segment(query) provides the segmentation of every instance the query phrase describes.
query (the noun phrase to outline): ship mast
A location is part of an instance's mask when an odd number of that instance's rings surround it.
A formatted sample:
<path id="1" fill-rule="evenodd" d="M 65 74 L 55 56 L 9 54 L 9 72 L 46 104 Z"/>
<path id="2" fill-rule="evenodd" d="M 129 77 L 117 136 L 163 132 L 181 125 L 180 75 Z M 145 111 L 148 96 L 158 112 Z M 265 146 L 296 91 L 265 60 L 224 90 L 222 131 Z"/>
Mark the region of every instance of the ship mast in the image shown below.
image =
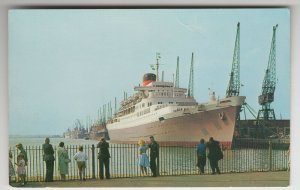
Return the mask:
<path id="1" fill-rule="evenodd" d="M 177 56 L 177 63 L 176 72 L 176 76 L 175 79 L 176 77 L 175 82 L 175 87 L 178 88 L 179 88 L 179 56 Z"/>
<path id="2" fill-rule="evenodd" d="M 160 53 L 157 52 L 156 55 L 156 62 L 157 60 L 156 65 L 156 81 L 159 81 L 159 59 L 161 58 Z"/>
<path id="3" fill-rule="evenodd" d="M 194 53 L 192 52 L 191 64 L 190 71 L 189 81 L 188 90 L 188 97 L 195 97 L 193 96 L 194 86 L 194 70 L 193 66 L 194 60 Z"/>

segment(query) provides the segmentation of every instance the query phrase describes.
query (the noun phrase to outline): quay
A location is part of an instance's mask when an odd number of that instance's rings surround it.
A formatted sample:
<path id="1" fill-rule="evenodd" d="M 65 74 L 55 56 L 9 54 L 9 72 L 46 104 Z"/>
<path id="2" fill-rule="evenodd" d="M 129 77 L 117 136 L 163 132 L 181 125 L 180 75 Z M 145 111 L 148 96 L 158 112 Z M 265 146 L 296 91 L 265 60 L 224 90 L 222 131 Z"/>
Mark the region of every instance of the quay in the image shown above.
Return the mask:
<path id="1" fill-rule="evenodd" d="M 96 187 L 100 188 L 105 187 L 288 187 L 290 184 L 290 172 L 286 171 L 279 171 L 275 172 L 258 172 L 236 173 L 226 173 L 218 175 L 212 175 L 208 174 L 202 175 L 190 175 L 168 176 L 151 177 L 149 176 L 142 177 L 120 178 L 114 178 L 107 180 L 93 179 L 89 179 L 85 181 L 73 180 L 69 180 L 64 182 L 60 181 L 48 182 L 29 182 L 23 187 L 32 187 L 36 188 L 43 187 L 59 188 L 86 187 Z M 19 183 L 13 183 L 12 186 L 15 187 L 20 187 Z"/>

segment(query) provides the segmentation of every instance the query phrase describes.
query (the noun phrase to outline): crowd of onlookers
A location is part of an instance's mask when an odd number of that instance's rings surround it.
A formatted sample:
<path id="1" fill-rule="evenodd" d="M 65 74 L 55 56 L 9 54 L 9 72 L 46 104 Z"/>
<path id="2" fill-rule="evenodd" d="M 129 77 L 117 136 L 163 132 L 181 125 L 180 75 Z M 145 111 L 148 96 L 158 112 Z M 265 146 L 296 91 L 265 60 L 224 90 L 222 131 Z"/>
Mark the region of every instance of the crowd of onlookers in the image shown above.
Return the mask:
<path id="1" fill-rule="evenodd" d="M 143 175 L 147 175 L 147 167 L 151 166 L 150 167 L 154 177 L 158 176 L 157 175 L 156 166 L 157 158 L 159 154 L 159 144 L 155 141 L 153 136 L 150 137 L 150 142 L 146 145 L 144 140 L 141 140 L 138 142 L 139 146 L 139 164 Z M 110 179 L 109 159 L 110 159 L 109 147 L 109 143 L 103 137 L 100 142 L 96 145 L 99 150 L 98 156 L 99 162 L 99 173 L 100 179 Z M 50 143 L 50 139 L 46 137 L 45 142 L 42 146 L 43 154 L 43 160 L 46 165 L 46 169 L 45 182 L 53 182 L 54 163 L 55 159 L 54 154 L 55 153 L 53 147 Z M 64 142 L 60 142 L 57 151 L 57 156 L 58 168 L 60 176 L 62 181 L 66 180 L 66 176 L 69 170 L 69 164 L 71 160 L 68 154 L 68 152 L 64 145 Z M 22 186 L 26 185 L 26 168 L 28 160 L 26 151 L 21 143 L 20 143 L 15 146 L 20 151 L 17 157 L 16 170 L 17 176 Z M 79 146 L 78 151 L 73 157 L 77 164 L 80 181 L 81 180 L 86 181 L 85 176 L 86 162 L 88 158 L 87 154 L 83 150 L 83 146 Z M 9 150 L 9 181 L 11 184 L 11 178 L 16 175 L 15 172 L 14 166 L 12 162 L 12 154 Z M 146 152 L 149 147 L 150 149 L 150 164 Z"/>
<path id="2" fill-rule="evenodd" d="M 224 157 L 218 141 L 216 141 L 211 137 L 206 144 L 203 138 L 200 140 L 200 144 L 197 145 L 197 164 L 200 174 L 204 174 L 204 168 L 206 164 L 206 157 L 208 157 L 212 171 L 212 174 L 221 173 L 217 162 Z M 155 141 L 153 136 L 150 136 L 150 140 L 147 144 L 143 139 L 139 139 L 138 146 L 139 144 L 138 153 L 138 164 L 140 167 L 141 172 L 143 176 L 147 176 L 148 174 L 147 168 L 150 167 L 153 178 L 154 177 L 158 176 L 157 165 L 157 159 L 159 156 L 159 144 Z M 22 144 L 20 143 L 16 145 L 16 146 L 19 151 L 17 157 L 16 170 L 14 168 L 12 161 L 12 154 L 9 150 L 9 182 L 11 182 L 11 177 L 15 175 L 15 170 L 22 186 L 26 185 L 26 168 L 28 161 L 27 154 Z M 99 149 L 98 157 L 99 163 L 99 173 L 100 179 L 110 179 L 109 158 L 110 160 L 109 144 L 103 137 L 97 145 Z M 50 139 L 46 137 L 45 142 L 42 146 L 43 152 L 43 160 L 46 165 L 46 169 L 45 182 L 53 182 L 54 162 L 55 160 L 53 147 L 50 143 Z M 66 180 L 66 175 L 68 175 L 70 159 L 68 152 L 64 145 L 64 142 L 60 142 L 57 151 L 58 170 L 62 181 Z M 81 180 L 85 181 L 86 162 L 88 158 L 87 154 L 83 150 L 83 146 L 79 146 L 78 151 L 73 157 L 77 164 L 80 181 Z M 150 160 L 147 154 L 147 149 L 150 149 Z M 208 155 L 206 156 L 207 148 L 208 150 Z"/>

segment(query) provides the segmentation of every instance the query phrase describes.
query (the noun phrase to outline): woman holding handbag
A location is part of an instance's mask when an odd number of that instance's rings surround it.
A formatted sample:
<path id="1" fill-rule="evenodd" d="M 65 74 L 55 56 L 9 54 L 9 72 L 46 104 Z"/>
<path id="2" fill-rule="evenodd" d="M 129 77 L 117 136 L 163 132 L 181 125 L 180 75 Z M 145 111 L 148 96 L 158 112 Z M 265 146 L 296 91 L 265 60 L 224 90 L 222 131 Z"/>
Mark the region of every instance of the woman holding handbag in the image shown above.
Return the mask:
<path id="1" fill-rule="evenodd" d="M 58 164 L 58 169 L 60 173 L 61 177 L 61 180 L 64 181 L 66 180 L 66 176 L 68 173 L 68 164 L 70 163 L 70 159 L 69 158 L 68 153 L 64 146 L 64 142 L 60 142 L 59 145 L 58 150 L 57 148 Z"/>

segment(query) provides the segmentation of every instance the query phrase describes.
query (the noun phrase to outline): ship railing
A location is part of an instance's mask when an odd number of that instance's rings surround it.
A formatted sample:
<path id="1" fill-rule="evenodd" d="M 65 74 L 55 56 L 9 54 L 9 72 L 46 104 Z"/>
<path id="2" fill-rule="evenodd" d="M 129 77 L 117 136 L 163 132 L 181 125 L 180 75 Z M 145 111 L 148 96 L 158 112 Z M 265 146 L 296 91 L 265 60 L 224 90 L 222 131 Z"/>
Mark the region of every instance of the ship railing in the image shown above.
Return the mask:
<path id="1" fill-rule="evenodd" d="M 280 171 L 287 170 L 289 166 L 289 143 L 273 141 L 247 140 L 246 142 L 240 139 L 230 143 L 222 143 L 223 150 L 223 159 L 219 161 L 219 166 L 222 173 L 239 172 L 272 171 Z M 168 146 L 162 143 L 158 142 L 160 144 L 159 155 L 157 163 L 159 175 L 189 175 L 198 174 L 196 149 L 196 145 L 184 144 Z M 110 172 L 112 178 L 135 177 L 142 176 L 138 163 L 138 145 L 134 144 L 114 144 L 110 143 Z M 43 160 L 43 153 L 42 146 L 25 146 L 28 158 L 28 164 L 26 168 L 26 181 L 45 181 L 46 166 Z M 98 151 L 95 144 L 84 145 L 84 151 L 88 156 L 86 172 L 86 179 L 99 179 L 99 160 L 97 159 Z M 71 161 L 69 164 L 69 172 L 66 178 L 68 180 L 79 180 L 76 161 L 72 158 L 78 150 L 78 145 L 66 146 Z M 54 180 L 60 180 L 60 175 L 58 169 L 57 147 L 54 146 L 55 153 L 54 170 Z M 12 163 L 16 163 L 19 152 L 15 147 L 11 147 L 12 156 Z M 209 162 L 207 158 L 205 169 L 205 174 L 211 173 Z M 148 167 L 148 174 L 150 175 L 150 170 Z M 13 177 L 13 180 L 17 180 L 17 177 Z M 148 150 L 147 154 L 150 155 Z"/>

